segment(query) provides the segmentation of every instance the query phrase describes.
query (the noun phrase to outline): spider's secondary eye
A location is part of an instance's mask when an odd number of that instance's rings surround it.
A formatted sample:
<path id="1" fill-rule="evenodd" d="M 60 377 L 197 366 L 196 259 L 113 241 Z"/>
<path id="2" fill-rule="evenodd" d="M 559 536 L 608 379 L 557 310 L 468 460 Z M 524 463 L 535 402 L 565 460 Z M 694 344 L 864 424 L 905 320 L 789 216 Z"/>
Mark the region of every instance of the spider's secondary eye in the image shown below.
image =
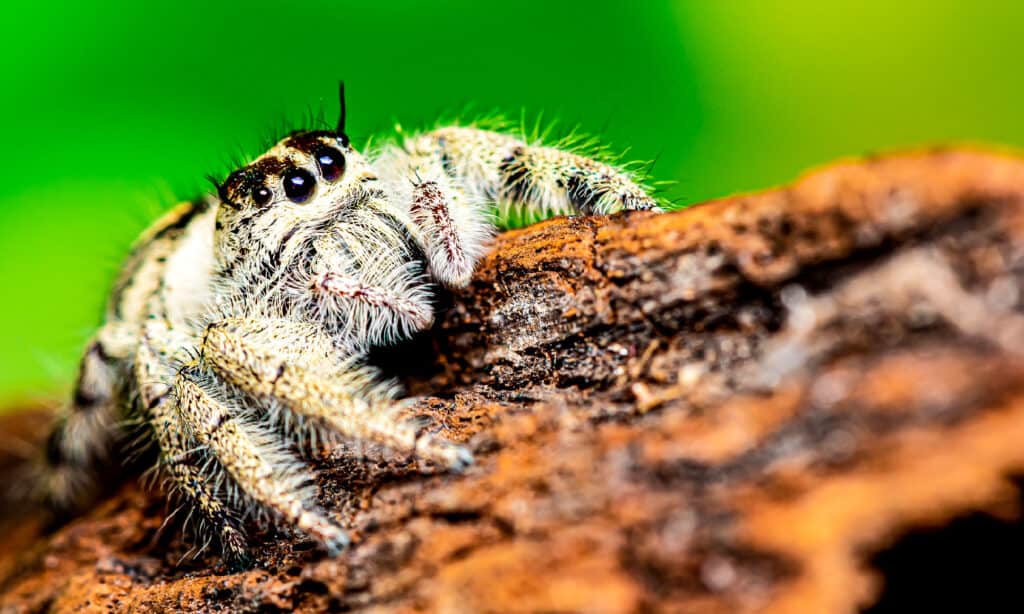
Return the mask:
<path id="1" fill-rule="evenodd" d="M 316 149 L 313 154 L 319 166 L 322 176 L 329 181 L 334 181 L 344 173 L 346 165 L 344 155 L 336 149 L 327 146 L 323 146 Z"/>
<path id="2" fill-rule="evenodd" d="M 315 178 L 306 170 L 297 168 L 293 168 L 285 173 L 283 177 L 284 190 L 287 197 L 293 202 L 299 203 L 304 202 L 308 199 L 313 192 L 315 187 Z"/>
<path id="3" fill-rule="evenodd" d="M 252 189 L 251 196 L 254 202 L 258 205 L 265 205 L 271 201 L 273 195 L 271 190 L 267 187 L 259 184 Z"/>

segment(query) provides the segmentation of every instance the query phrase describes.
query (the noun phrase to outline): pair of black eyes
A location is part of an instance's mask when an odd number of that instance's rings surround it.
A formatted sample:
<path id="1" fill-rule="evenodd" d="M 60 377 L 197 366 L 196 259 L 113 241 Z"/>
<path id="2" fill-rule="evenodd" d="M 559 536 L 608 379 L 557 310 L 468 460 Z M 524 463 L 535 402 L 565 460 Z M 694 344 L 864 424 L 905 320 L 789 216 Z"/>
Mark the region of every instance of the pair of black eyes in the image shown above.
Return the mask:
<path id="1" fill-rule="evenodd" d="M 307 170 L 299 168 L 291 168 L 284 173 L 282 177 L 283 188 L 286 196 L 291 202 L 302 203 L 309 199 L 316 187 L 316 178 Z M 322 177 L 328 181 L 334 181 L 341 177 L 345 169 L 345 159 L 342 153 L 333 147 L 322 146 L 313 151 L 313 156 L 317 163 Z M 272 190 L 263 184 L 253 187 L 252 194 L 253 201 L 258 205 L 265 205 L 270 202 L 273 196 Z"/>

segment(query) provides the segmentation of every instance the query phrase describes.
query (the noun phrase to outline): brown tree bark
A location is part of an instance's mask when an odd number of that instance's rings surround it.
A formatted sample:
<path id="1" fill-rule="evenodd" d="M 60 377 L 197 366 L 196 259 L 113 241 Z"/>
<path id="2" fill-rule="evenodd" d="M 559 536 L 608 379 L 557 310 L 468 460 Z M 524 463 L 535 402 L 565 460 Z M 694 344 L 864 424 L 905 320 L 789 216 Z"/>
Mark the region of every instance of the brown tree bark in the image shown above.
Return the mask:
<path id="1" fill-rule="evenodd" d="M 875 600 L 882 586 L 870 558 L 914 527 L 940 526 L 975 510 L 1016 518 L 1017 492 L 1009 478 L 1024 471 L 1024 160 L 990 153 L 947 150 L 844 162 L 809 175 L 790 187 L 703 204 L 680 212 L 553 220 L 501 236 L 469 289 L 456 295 L 433 333 L 377 357 L 417 394 L 430 395 L 417 409 L 448 436 L 472 446 L 478 463 L 461 476 L 381 459 L 373 450 L 340 450 L 319 461 L 321 502 L 351 529 L 355 545 L 331 559 L 300 535 L 264 534 L 257 543 L 257 569 L 229 574 L 211 552 L 182 560 L 191 547 L 173 527 L 161 531 L 166 505 L 132 481 L 85 516 L 47 535 L 33 518 L 22 518 L 0 536 L 0 611 L 246 611 L 366 609 L 405 612 L 853 612 Z"/>

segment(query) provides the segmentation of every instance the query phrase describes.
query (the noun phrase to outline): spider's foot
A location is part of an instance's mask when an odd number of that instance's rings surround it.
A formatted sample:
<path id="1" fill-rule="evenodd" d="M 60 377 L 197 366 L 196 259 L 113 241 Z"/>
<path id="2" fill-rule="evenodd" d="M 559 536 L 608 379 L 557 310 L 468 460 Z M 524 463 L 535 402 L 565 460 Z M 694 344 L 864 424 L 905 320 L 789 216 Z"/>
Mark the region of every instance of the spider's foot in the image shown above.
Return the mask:
<path id="1" fill-rule="evenodd" d="M 331 556 L 336 556 L 346 549 L 351 543 L 349 536 L 340 526 L 320 515 L 312 512 L 307 512 L 303 514 L 309 518 L 300 519 L 300 526 L 305 523 L 307 532 L 319 541 Z"/>
<path id="2" fill-rule="evenodd" d="M 455 472 L 462 472 L 474 463 L 473 453 L 466 447 L 440 438 L 432 434 L 426 434 L 419 437 L 416 442 L 415 453 L 417 457 L 437 463 Z"/>
<path id="3" fill-rule="evenodd" d="M 244 571 L 252 568 L 254 562 L 251 556 L 245 536 L 238 528 L 231 523 L 226 523 L 221 527 L 220 536 L 223 558 L 228 569 L 232 572 Z"/>

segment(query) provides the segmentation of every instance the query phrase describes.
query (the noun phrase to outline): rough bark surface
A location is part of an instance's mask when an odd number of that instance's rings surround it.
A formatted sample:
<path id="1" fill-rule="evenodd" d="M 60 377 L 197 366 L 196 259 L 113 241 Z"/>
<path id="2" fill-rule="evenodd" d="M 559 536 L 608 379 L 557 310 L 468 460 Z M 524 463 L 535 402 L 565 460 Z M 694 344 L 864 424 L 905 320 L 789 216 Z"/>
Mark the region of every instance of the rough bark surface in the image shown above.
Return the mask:
<path id="1" fill-rule="evenodd" d="M 473 447 L 478 463 L 461 476 L 379 459 L 374 450 L 338 450 L 319 461 L 321 501 L 352 531 L 354 546 L 334 559 L 298 535 L 265 534 L 257 546 L 258 568 L 229 574 L 211 552 L 182 560 L 191 546 L 174 527 L 162 531 L 165 502 L 132 481 L 86 515 L 46 535 L 35 518 L 17 519 L 0 536 L 0 611 L 309 611 L 354 609 L 407 612 L 853 612 L 875 600 L 882 584 L 867 564 L 870 556 L 913 527 L 936 526 L 978 509 L 1014 518 L 1017 495 L 1010 477 L 1024 472 L 1024 160 L 989 153 L 949 150 L 844 162 L 819 171 L 786 188 L 716 201 L 671 214 L 559 219 L 502 235 L 469 289 L 456 296 L 432 334 L 378 356 L 415 394 L 430 395 L 417 409 L 448 435 Z"/>

